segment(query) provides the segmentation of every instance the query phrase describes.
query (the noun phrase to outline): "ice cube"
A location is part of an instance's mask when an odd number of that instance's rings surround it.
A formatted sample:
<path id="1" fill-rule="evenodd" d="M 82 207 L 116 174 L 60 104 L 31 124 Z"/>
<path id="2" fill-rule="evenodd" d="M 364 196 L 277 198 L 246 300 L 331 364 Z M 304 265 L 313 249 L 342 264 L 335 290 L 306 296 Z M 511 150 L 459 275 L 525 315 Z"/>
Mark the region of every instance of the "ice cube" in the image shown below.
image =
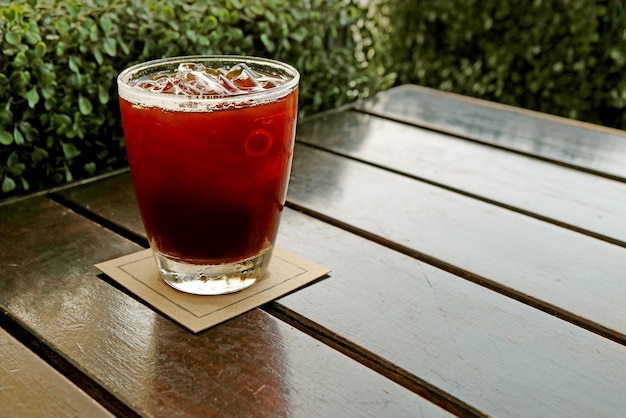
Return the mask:
<path id="1" fill-rule="evenodd" d="M 229 68 L 225 67 L 216 69 L 207 67 L 202 64 L 187 62 L 179 64 L 178 68 L 169 74 L 159 74 L 146 77 L 137 81 L 135 86 L 151 92 L 198 96 L 210 96 L 221 95 L 228 96 L 249 93 L 275 87 L 281 84 L 281 78 L 269 74 L 255 72 L 244 63 L 237 64 Z"/>
<path id="2" fill-rule="evenodd" d="M 181 63 L 176 72 L 176 78 L 178 82 L 178 86 L 185 91 L 195 95 L 226 95 L 231 93 L 221 82 L 218 75 L 211 71 L 207 71 L 206 67 L 202 64 L 186 63 Z"/>
<path id="3" fill-rule="evenodd" d="M 232 93 L 236 93 L 240 92 L 239 88 L 230 80 L 227 78 L 225 74 L 221 73 L 220 73 L 218 77 L 219 81 L 225 89 L 230 90 L 228 91 Z"/>
<path id="4" fill-rule="evenodd" d="M 241 63 L 234 66 L 226 73 L 226 77 L 240 90 L 250 90 L 261 87 L 257 80 L 257 74 L 249 68 L 245 63 Z"/>
<path id="5" fill-rule="evenodd" d="M 273 88 L 277 86 L 277 83 L 273 80 L 269 80 L 269 79 L 261 82 L 262 88 L 265 89 L 269 89 Z"/>
<path id="6" fill-rule="evenodd" d="M 177 85 L 176 81 L 172 79 L 166 75 L 157 75 L 159 76 L 154 76 L 147 79 L 140 80 L 137 82 L 137 86 L 151 92 L 167 93 L 174 94 L 179 94 L 181 93 L 180 89 Z"/>

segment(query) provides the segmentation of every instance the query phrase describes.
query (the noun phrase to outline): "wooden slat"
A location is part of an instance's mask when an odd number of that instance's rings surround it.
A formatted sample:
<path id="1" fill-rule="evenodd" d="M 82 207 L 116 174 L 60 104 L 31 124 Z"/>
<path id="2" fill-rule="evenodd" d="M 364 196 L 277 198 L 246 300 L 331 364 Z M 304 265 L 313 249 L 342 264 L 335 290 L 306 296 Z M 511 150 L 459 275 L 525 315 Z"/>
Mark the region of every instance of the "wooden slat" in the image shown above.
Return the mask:
<path id="1" fill-rule="evenodd" d="M 297 146 L 288 197 L 292 203 L 359 229 L 407 250 L 438 261 L 477 281 L 494 285 L 532 303 L 536 300 L 549 305 L 545 309 L 571 313 L 571 319 L 581 318 L 595 323 L 600 331 L 626 343 L 626 319 L 623 314 L 626 306 L 626 295 L 623 291 L 623 280 L 626 269 L 626 249 L 474 199 L 393 173 L 304 146 Z"/>
<path id="2" fill-rule="evenodd" d="M 434 131 L 422 129 L 366 114 L 347 111 L 310 119 L 298 126 L 299 141 L 406 174 L 434 184 L 496 203 L 540 218 L 567 225 L 572 228 L 626 246 L 626 222 L 622 221 L 626 203 L 626 184 L 500 149 L 464 140 Z"/>
<path id="3" fill-rule="evenodd" d="M 145 236 L 145 230 L 140 215 L 131 181 L 130 171 L 120 172 L 120 175 L 109 176 L 96 180 L 97 193 L 93 193 L 94 188 L 88 184 L 83 187 L 73 187 L 52 193 L 50 197 L 63 205 L 70 207 L 79 213 L 92 218 L 98 223 L 104 224 L 111 229 L 128 236 L 136 241 L 143 240 L 142 245 L 146 247 L 148 246 Z"/>
<path id="4" fill-rule="evenodd" d="M 371 361 L 390 362 L 408 379 L 421 379 L 492 416 L 610 416 L 626 407 L 626 347 L 407 256 L 291 210 L 284 211 L 278 244 L 332 269 L 330 277 L 280 299 L 276 305 L 296 320 L 314 329 L 321 325 L 329 339 L 336 338 L 337 345 L 362 347 Z M 307 183 L 300 177 L 307 175 L 309 167 L 299 159 L 309 153 L 305 147 L 297 147 L 291 199 L 307 193 L 312 207 L 329 205 L 331 211 L 342 204 L 351 205 L 351 220 L 368 218 L 367 208 L 353 202 L 359 192 L 349 180 L 355 169 L 367 173 L 374 169 L 355 163 L 348 163 L 320 152 L 304 157 L 319 169 L 314 179 Z M 411 214 L 411 220 L 422 215 L 418 206 L 397 206 L 374 219 L 380 228 L 386 228 L 403 211 Z M 94 212 L 107 212 L 106 199 L 89 198 L 99 191 L 94 183 L 91 192 L 72 193 L 74 197 L 81 196 Z M 367 184 L 367 196 L 375 200 L 381 183 L 360 172 Z M 405 203 L 411 198 L 399 199 L 395 194 L 394 201 Z M 389 174 L 376 172 L 384 180 Z"/>
<path id="5" fill-rule="evenodd" d="M 443 92 L 416 86 L 407 85 L 394 88 L 381 93 L 359 105 L 362 110 L 431 129 L 456 135 L 482 142 L 574 166 L 626 182 L 626 166 L 623 162 L 626 157 L 626 132 L 584 123 L 545 114 Z"/>
<path id="6" fill-rule="evenodd" d="M 615 416 L 615 411 L 626 411 L 626 347 L 618 344 L 433 267 L 319 223 L 287 211 L 278 243 L 332 268 L 330 278 L 279 300 L 280 304 L 313 322 L 326 327 L 330 333 L 342 336 L 494 417 L 586 417 Z"/>
<path id="7" fill-rule="evenodd" d="M 126 416 L 133 411 L 143 416 L 173 417 L 224 416 L 413 416 L 447 416 L 446 412 L 413 393 L 264 312 L 257 309 L 203 333 L 193 334 L 129 296 L 98 276 L 94 263 L 136 251 L 139 247 L 50 200 L 40 197 L 0 206 L 0 266 L 0 308 L 8 313 L 25 333 L 32 329 L 32 339 L 53 353 L 51 359 L 75 372 L 76 378 L 94 381 L 105 393 L 110 393 L 120 401 L 120 416 Z M 132 201 L 116 201 L 113 197 L 110 201 L 119 209 Z"/>
<path id="8" fill-rule="evenodd" d="M 113 417 L 113 415 L 88 396 L 84 392 L 2 329 L 0 330 L 0 415 L 7 417 Z"/>

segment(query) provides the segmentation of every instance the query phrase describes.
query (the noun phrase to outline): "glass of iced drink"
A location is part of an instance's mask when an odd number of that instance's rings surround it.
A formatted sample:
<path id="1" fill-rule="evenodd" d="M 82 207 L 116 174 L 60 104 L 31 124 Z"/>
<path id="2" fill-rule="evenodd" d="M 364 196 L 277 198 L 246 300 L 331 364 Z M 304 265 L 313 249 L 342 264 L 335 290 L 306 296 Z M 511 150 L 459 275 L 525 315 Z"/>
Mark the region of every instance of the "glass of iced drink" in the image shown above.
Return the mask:
<path id="1" fill-rule="evenodd" d="M 238 56 L 185 56 L 152 61 L 126 68 L 118 77 L 118 87 L 125 140 L 133 184 L 146 233 L 162 278 L 167 284 L 183 292 L 205 295 L 232 293 L 248 287 L 266 275 L 285 201 L 295 136 L 299 74 L 292 66 L 268 59 Z"/>

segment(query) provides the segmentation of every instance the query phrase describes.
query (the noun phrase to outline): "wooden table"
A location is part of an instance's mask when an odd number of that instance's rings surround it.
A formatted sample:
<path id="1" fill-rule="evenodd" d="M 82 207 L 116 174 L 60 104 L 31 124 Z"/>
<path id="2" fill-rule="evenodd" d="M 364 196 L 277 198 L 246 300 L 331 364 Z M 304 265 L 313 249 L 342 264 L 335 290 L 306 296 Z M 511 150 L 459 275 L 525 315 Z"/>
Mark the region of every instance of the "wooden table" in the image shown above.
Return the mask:
<path id="1" fill-rule="evenodd" d="M 0 203 L 0 409 L 10 416 L 109 416 L 199 417 L 204 416 L 305 417 L 495 416 L 500 417 L 617 417 L 626 415 L 626 148 L 625 133 L 413 86 L 400 86 L 356 105 L 303 120 L 299 126 L 292 176 L 278 245 L 332 269 L 329 277 L 199 334 L 190 333 L 114 284 L 92 265 L 147 247 L 127 169 L 61 189 Z"/>

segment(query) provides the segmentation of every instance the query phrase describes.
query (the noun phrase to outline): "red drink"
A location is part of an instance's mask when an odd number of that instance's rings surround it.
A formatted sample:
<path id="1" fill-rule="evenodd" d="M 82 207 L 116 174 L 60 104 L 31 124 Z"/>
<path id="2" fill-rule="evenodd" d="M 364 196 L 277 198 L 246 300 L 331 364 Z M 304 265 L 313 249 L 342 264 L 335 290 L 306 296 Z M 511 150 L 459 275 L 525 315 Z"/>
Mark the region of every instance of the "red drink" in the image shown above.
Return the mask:
<path id="1" fill-rule="evenodd" d="M 297 100 L 297 89 L 280 101 L 252 107 L 208 112 L 178 112 L 134 106 L 125 100 L 120 101 L 127 149 L 135 190 L 146 231 L 154 247 L 163 254 L 191 263 L 207 263 L 236 261 L 261 253 L 275 241 L 280 215 L 284 203 L 293 145 Z"/>
<path id="2" fill-rule="evenodd" d="M 232 282 L 227 289 L 193 291 L 183 288 L 193 282 L 250 280 L 264 272 L 276 238 L 280 216 L 285 200 L 294 142 L 297 107 L 297 83 L 284 93 L 265 98 L 263 94 L 272 92 L 282 80 L 278 79 L 251 92 L 240 91 L 190 97 L 187 90 L 181 93 L 177 85 L 167 84 L 168 92 L 148 93 L 152 96 L 167 96 L 163 106 L 156 101 L 129 100 L 121 94 L 120 104 L 127 150 L 135 191 L 146 232 L 164 279 L 174 287 L 194 293 L 209 294 L 232 292 Z M 171 106 L 166 100 L 178 100 L 178 107 Z M 144 90 L 153 86 L 150 81 L 143 84 Z M 223 269 L 234 265 L 234 274 Z M 226 103 L 220 101 L 220 95 L 225 95 Z M 205 98 L 210 104 L 202 103 Z"/>

